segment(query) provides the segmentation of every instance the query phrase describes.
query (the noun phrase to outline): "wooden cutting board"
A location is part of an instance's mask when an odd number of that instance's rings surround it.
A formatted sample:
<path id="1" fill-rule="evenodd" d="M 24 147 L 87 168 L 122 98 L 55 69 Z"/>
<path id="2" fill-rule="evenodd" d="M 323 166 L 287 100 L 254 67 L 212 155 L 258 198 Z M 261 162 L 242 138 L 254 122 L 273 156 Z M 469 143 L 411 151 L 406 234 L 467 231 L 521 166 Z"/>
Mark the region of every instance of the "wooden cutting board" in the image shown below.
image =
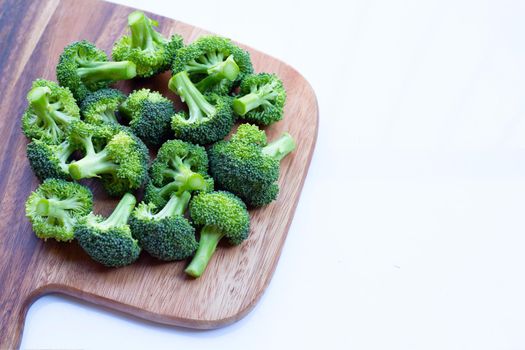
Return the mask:
<path id="1" fill-rule="evenodd" d="M 251 54 L 256 72 L 275 72 L 283 79 L 288 95 L 284 120 L 266 129 L 270 140 L 287 130 L 297 139 L 298 149 L 282 161 L 280 182 L 281 192 L 277 201 L 264 208 L 251 211 L 251 230 L 249 239 L 238 247 L 219 246 L 203 277 L 196 280 L 187 278 L 183 272 L 186 262 L 164 263 L 154 260 L 144 252 L 137 263 L 120 269 L 105 268 L 91 261 L 75 243 L 44 242 L 36 238 L 24 214 L 26 196 L 40 184 L 31 171 L 25 156 L 26 140 L 20 129 L 20 117 L 26 107 L 26 94 L 33 80 L 40 77 L 55 80 L 55 65 L 64 46 L 73 41 L 87 39 L 109 53 L 114 41 L 125 32 L 130 8 L 94 0 L 0 0 L 0 90 L 2 97 L 0 110 L 0 349 L 18 347 L 26 313 L 32 301 L 44 294 L 54 292 L 61 293 L 160 323 L 193 328 L 208 329 L 223 326 L 239 320 L 253 308 L 268 284 L 274 271 L 292 219 L 309 166 L 316 140 L 318 124 L 318 109 L 315 95 L 310 85 L 296 70 L 281 61 L 243 45 Z M 151 14 L 159 23 L 160 31 L 166 35 L 179 32 L 187 43 L 208 32 L 189 25 Z M 118 86 L 127 92 L 145 86 L 161 91 L 181 106 L 176 96 L 167 89 L 168 73 L 148 80 L 122 83 Z M 117 201 L 107 197 L 96 182 L 86 181 L 95 194 L 95 211 L 104 214 L 110 213 Z"/>

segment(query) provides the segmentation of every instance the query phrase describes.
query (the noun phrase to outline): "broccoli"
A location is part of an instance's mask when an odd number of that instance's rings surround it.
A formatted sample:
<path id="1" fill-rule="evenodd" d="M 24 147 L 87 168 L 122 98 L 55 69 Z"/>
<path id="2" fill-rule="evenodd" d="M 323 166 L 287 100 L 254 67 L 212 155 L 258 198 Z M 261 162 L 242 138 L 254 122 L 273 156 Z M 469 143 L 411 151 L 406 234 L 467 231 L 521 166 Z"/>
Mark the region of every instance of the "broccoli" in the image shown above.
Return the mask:
<path id="1" fill-rule="evenodd" d="M 193 277 L 198 277 L 202 275 L 216 248 L 218 243 L 223 237 L 227 238 L 230 244 L 234 245 L 238 245 L 248 237 L 250 220 L 248 212 L 245 205 L 239 198 L 228 192 L 219 191 L 215 192 L 201 193 L 194 197 L 190 204 L 190 214 L 193 221 L 196 225 L 201 226 L 199 246 L 191 262 L 184 272 Z"/>
<path id="2" fill-rule="evenodd" d="M 163 144 L 159 150 L 156 158 L 151 165 L 150 170 L 150 180 L 146 187 L 145 196 L 146 202 L 153 202 L 156 206 L 161 207 L 165 205 L 173 192 L 180 194 L 185 191 L 208 190 L 213 190 L 213 181 L 208 175 L 208 159 L 205 148 L 178 140 L 170 140 Z"/>
<path id="3" fill-rule="evenodd" d="M 32 88 L 28 93 L 27 98 L 29 105 L 22 118 L 22 128 L 24 133 L 28 138 L 45 141 L 50 144 L 59 144 L 66 138 L 69 125 L 74 121 L 80 120 L 79 109 L 73 96 L 67 88 L 60 87 L 56 82 L 39 79 L 33 82 Z"/>
<path id="4" fill-rule="evenodd" d="M 130 29 L 131 35 L 124 36 L 114 44 L 112 54 L 114 61 L 121 61 L 128 60 L 136 63 L 137 73 L 138 77 L 149 77 L 165 71 L 169 69 L 177 50 L 183 46 L 183 38 L 179 35 L 173 35 L 169 40 L 165 38 L 153 28 L 158 26 L 157 22 L 147 17 L 143 12 L 135 11 L 128 16 L 128 24 Z"/>
<path id="5" fill-rule="evenodd" d="M 141 89 L 131 93 L 120 107 L 119 111 L 123 117 L 129 120 L 129 126 L 132 131 L 147 144 L 156 147 L 160 146 L 171 135 L 171 117 L 175 114 L 172 102 L 157 92 L 146 89 Z"/>
<path id="6" fill-rule="evenodd" d="M 57 178 L 66 180 L 70 180 L 71 178 L 68 171 L 68 160 L 75 151 L 75 147 L 67 140 L 58 145 L 50 145 L 40 140 L 35 140 L 27 145 L 26 153 L 31 167 L 36 176 L 41 180 L 44 180 L 48 178 Z"/>
<path id="7" fill-rule="evenodd" d="M 92 93 L 88 94 L 81 104 L 81 113 L 85 121 L 92 124 L 111 123 L 118 124 L 116 112 L 121 104 L 127 97 L 120 91 L 115 89 L 105 88 Z"/>
<path id="8" fill-rule="evenodd" d="M 246 202 L 249 206 L 256 207 L 265 205 L 271 202 L 277 197 L 279 189 L 277 183 L 279 175 L 280 161 L 289 153 L 295 149 L 296 145 L 294 140 L 288 133 L 284 133 L 281 137 L 267 145 L 266 134 L 255 125 L 241 124 L 229 141 L 219 141 L 209 149 L 210 165 L 210 171 L 218 186 L 237 195 Z"/>
<path id="9" fill-rule="evenodd" d="M 148 150 L 141 140 L 124 127 L 110 124 L 94 125 L 76 121 L 71 127 L 70 136 L 70 142 L 84 152 L 84 157 L 69 164 L 68 170 L 72 178 L 76 180 L 85 178 L 100 177 L 108 194 L 112 196 L 120 196 L 129 191 L 139 188 L 146 181 L 149 158 Z"/>
<path id="10" fill-rule="evenodd" d="M 283 111 L 286 98 L 286 92 L 281 80 L 274 74 L 262 73 L 254 75 L 248 75 L 242 82 L 240 88 L 240 96 L 233 100 L 233 111 L 243 119 L 251 122 L 263 125 L 269 125 L 283 118 Z"/>
<path id="11" fill-rule="evenodd" d="M 126 192 L 111 215 L 107 218 L 91 213 L 76 225 L 74 231 L 74 236 L 84 251 L 94 260 L 108 267 L 121 267 L 132 263 L 139 257 L 141 250 L 137 240 L 133 238 L 129 225 L 127 224 L 128 219 L 136 204 L 136 198 L 131 194 Z"/>
<path id="12" fill-rule="evenodd" d="M 136 76 L 136 67 L 134 63 L 129 61 L 113 62 L 108 62 L 107 56 L 104 51 L 97 48 L 90 42 L 83 40 L 67 45 L 59 58 L 59 62 L 56 68 L 57 79 L 61 86 L 67 87 L 71 90 L 77 101 L 81 101 L 91 92 L 106 88 L 115 81 L 131 79 Z"/>
<path id="13" fill-rule="evenodd" d="M 172 66 L 173 76 L 183 71 L 187 72 L 191 80 L 201 92 L 213 92 L 223 95 L 229 93 L 232 87 L 238 85 L 246 75 L 253 73 L 253 68 L 249 54 L 235 45 L 228 39 L 217 36 L 206 36 L 198 39 L 189 45 L 178 50 Z"/>
<path id="14" fill-rule="evenodd" d="M 31 223 L 36 236 L 45 240 L 52 237 L 58 241 L 71 241 L 74 237 L 74 226 L 81 218 L 89 214 L 92 209 L 93 199 L 91 191 L 87 188 L 79 184 L 57 179 L 47 179 L 34 191 L 29 196 L 25 205 L 26 215 L 29 219 Z"/>
<path id="15" fill-rule="evenodd" d="M 201 92 L 196 88 L 189 78 L 187 72 L 183 71 L 173 76 L 169 82 L 169 88 L 180 96 L 183 102 L 188 105 L 189 113 L 183 111 L 175 114 L 172 119 L 171 125 L 176 137 L 186 141 L 203 145 L 215 142 L 224 138 L 230 131 L 233 126 L 235 120 L 231 106 L 231 98 L 214 94 L 203 96 Z"/>
<path id="16" fill-rule="evenodd" d="M 186 191 L 179 195 L 174 192 L 167 203 L 159 212 L 156 205 L 152 203 L 147 204 L 141 203 L 134 211 L 130 220 L 130 226 L 133 234 L 139 241 L 144 250 L 154 257 L 164 261 L 182 260 L 192 256 L 197 248 L 197 243 L 195 237 L 195 231 L 187 219 L 183 216 L 191 196 L 190 192 Z"/>

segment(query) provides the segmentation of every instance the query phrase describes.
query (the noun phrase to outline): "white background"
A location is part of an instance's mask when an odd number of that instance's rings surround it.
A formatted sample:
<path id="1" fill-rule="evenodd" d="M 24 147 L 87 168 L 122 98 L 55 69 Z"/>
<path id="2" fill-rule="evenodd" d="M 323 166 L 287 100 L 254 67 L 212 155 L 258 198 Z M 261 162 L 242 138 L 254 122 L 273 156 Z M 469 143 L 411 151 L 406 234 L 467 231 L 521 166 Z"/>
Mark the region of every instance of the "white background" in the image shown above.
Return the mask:
<path id="1" fill-rule="evenodd" d="M 32 306 L 27 317 L 22 348 L 149 349 L 434 349 L 525 349 L 525 334 L 525 2 L 512 0 L 346 1 L 287 2 L 282 0 L 249 1 L 197 1 L 125 0 L 121 2 L 170 17 L 225 35 L 282 59 L 298 69 L 315 88 L 320 105 L 320 126 L 317 146 L 303 193 L 273 280 L 256 309 L 236 325 L 213 331 L 193 331 L 156 325 L 57 296 L 43 297 Z"/>

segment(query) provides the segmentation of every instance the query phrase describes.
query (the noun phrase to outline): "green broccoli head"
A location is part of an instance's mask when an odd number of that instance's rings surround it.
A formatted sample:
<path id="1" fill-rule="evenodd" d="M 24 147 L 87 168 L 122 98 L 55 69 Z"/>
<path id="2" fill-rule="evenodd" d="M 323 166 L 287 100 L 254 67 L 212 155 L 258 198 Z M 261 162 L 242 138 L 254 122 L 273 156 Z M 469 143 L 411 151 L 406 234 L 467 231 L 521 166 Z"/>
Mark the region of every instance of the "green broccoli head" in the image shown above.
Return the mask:
<path id="1" fill-rule="evenodd" d="M 186 141 L 203 145 L 209 144 L 222 139 L 229 133 L 232 128 L 235 121 L 231 105 L 231 98 L 227 96 L 221 96 L 216 94 L 212 94 L 205 96 L 196 88 L 189 78 L 187 72 L 183 71 L 171 77 L 169 84 L 169 88 L 180 96 L 183 102 L 187 104 L 190 113 L 182 112 L 176 113 L 172 119 L 171 125 L 176 137 Z"/>
<path id="2" fill-rule="evenodd" d="M 27 98 L 29 105 L 22 117 L 22 130 L 27 137 L 34 140 L 41 140 L 49 144 L 60 144 L 67 136 L 69 127 L 72 122 L 80 120 L 79 109 L 74 98 L 69 89 L 61 87 L 55 82 L 39 79 L 33 82 L 32 88 L 28 93 Z"/>
<path id="3" fill-rule="evenodd" d="M 121 106 L 119 110 L 122 115 L 129 120 L 129 126 L 132 131 L 147 144 L 153 146 L 158 146 L 168 139 L 171 133 L 171 117 L 175 114 L 172 102 L 157 92 L 146 89 L 141 89 L 131 93 Z"/>
<path id="4" fill-rule="evenodd" d="M 110 124 L 94 125 L 81 122 L 72 124 L 70 135 L 70 142 L 84 152 L 84 158 L 70 163 L 68 170 L 72 178 L 76 180 L 87 178 L 100 177 L 107 193 L 113 196 L 120 196 L 129 191 L 137 189 L 146 181 L 149 158 L 149 152 L 144 143 L 125 127 Z"/>
<path id="5" fill-rule="evenodd" d="M 52 237 L 58 241 L 69 241 L 73 239 L 74 235 L 73 231 L 75 224 L 92 210 L 93 200 L 91 191 L 87 188 L 81 185 L 58 179 L 47 179 L 34 191 L 30 194 L 25 204 L 26 214 L 30 221 L 36 236 L 45 240 Z"/>
<path id="6" fill-rule="evenodd" d="M 191 80 L 202 93 L 216 93 L 220 95 L 228 94 L 234 86 L 238 85 L 246 75 L 253 73 L 253 68 L 249 54 L 232 43 L 231 40 L 217 36 L 205 36 L 198 39 L 189 45 L 178 50 L 172 66 L 173 76 L 183 71 L 187 72 Z"/>
<path id="7" fill-rule="evenodd" d="M 190 215 L 195 225 L 201 226 L 199 246 L 195 255 L 191 262 L 185 271 L 189 275 L 195 277 L 201 276 L 209 262 L 216 248 L 219 241 L 224 237 L 233 245 L 237 245 L 244 241 L 248 236 L 249 232 L 250 218 L 245 204 L 236 196 L 228 192 L 220 191 L 215 192 L 201 193 L 194 197 L 190 204 Z"/>
<path id="8" fill-rule="evenodd" d="M 262 73 L 254 75 L 248 75 L 242 82 L 240 88 L 240 96 L 233 100 L 233 111 L 244 120 L 262 125 L 269 125 L 283 118 L 283 113 L 286 96 L 286 92 L 282 82 L 275 74 Z"/>
<path id="9" fill-rule="evenodd" d="M 137 240 L 132 236 L 130 228 L 127 223 L 128 219 L 136 204 L 136 198 L 131 194 L 127 192 L 123 197 L 113 212 L 107 219 L 101 216 L 92 213 L 83 219 L 75 226 L 74 235 L 82 249 L 94 260 L 108 267 L 119 267 L 131 264 L 139 257 L 141 250 Z"/>
<path id="10" fill-rule="evenodd" d="M 279 175 L 280 161 L 296 147 L 295 142 L 289 134 L 285 133 L 278 139 L 267 145 L 265 133 L 256 126 L 243 123 L 229 141 L 219 141 L 209 149 L 210 165 L 210 171 L 215 180 L 218 187 L 229 191 L 239 196 L 250 206 L 255 207 L 266 205 L 275 199 L 278 194 L 278 187 L 277 182 Z"/>
<path id="11" fill-rule="evenodd" d="M 76 150 L 74 146 L 67 140 L 58 145 L 50 145 L 40 140 L 35 140 L 30 143 L 27 146 L 26 152 L 29 163 L 34 173 L 40 180 L 44 180 L 48 178 L 55 178 L 67 180 L 71 179 L 68 170 L 69 165 L 68 162 L 71 156 Z"/>
<path id="12" fill-rule="evenodd" d="M 116 113 L 119 107 L 124 101 L 126 97 L 120 90 L 107 88 L 88 94 L 81 104 L 81 113 L 84 119 L 87 123 L 94 124 L 110 123 L 119 124 Z"/>
<path id="13" fill-rule="evenodd" d="M 57 79 L 61 86 L 67 87 L 71 90 L 77 101 L 81 101 L 91 92 L 106 88 L 115 81 L 133 79 L 136 75 L 136 67 L 134 63 L 130 61 L 114 62 L 108 62 L 107 55 L 90 42 L 83 40 L 67 45 L 59 58 L 59 62 L 56 68 Z"/>
<path id="14" fill-rule="evenodd" d="M 147 17 L 143 12 L 135 11 L 128 16 L 128 25 L 130 29 L 131 35 L 126 35 L 116 42 L 113 47 L 112 56 L 115 61 L 130 61 L 136 63 L 137 73 L 138 77 L 150 77 L 154 75 L 165 71 L 169 69 L 177 50 L 183 47 L 183 38 L 179 35 L 174 35 L 168 40 L 154 29 L 159 23 Z"/>
<path id="15" fill-rule="evenodd" d="M 173 192 L 180 194 L 186 191 L 208 191 L 213 190 L 213 179 L 207 175 L 208 167 L 208 158 L 205 149 L 201 146 L 194 145 L 180 140 L 170 140 L 163 144 L 158 151 L 156 159 L 152 162 L 149 173 L 150 180 L 146 186 L 145 195 L 146 202 L 151 202 L 160 207 L 164 206 Z"/>
<path id="16" fill-rule="evenodd" d="M 192 256 L 197 248 L 197 243 L 195 237 L 195 231 L 187 219 L 183 216 L 191 196 L 190 192 L 184 192 L 179 195 L 174 192 L 166 204 L 160 211 L 154 203 L 146 204 L 142 203 L 135 209 L 130 220 L 130 224 L 133 235 L 138 239 L 140 244 L 149 254 L 158 259 L 167 261 L 182 260 Z"/>

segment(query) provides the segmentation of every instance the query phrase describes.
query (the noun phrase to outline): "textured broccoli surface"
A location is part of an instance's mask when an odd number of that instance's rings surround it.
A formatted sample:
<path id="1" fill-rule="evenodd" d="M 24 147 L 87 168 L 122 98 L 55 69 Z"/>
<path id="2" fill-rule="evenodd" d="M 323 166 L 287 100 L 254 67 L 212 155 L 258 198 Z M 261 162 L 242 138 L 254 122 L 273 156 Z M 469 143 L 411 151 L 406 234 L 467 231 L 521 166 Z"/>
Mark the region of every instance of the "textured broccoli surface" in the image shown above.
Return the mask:
<path id="1" fill-rule="evenodd" d="M 129 120 L 129 126 L 133 133 L 143 140 L 147 144 L 155 147 L 160 145 L 171 136 L 171 119 L 175 113 L 172 102 L 157 92 L 146 89 L 141 89 L 131 93 L 120 107 L 120 112 L 122 116 Z"/>
<path id="2" fill-rule="evenodd" d="M 186 191 L 208 191 L 213 190 L 213 181 L 208 175 L 208 158 L 205 149 L 201 146 L 194 145 L 180 140 L 170 140 L 163 144 L 159 150 L 156 159 L 152 162 L 149 173 L 150 180 L 146 186 L 145 197 L 146 202 L 151 202 L 160 207 L 164 206 L 170 198 L 171 194 L 175 192 L 179 194 Z"/>
<path id="3" fill-rule="evenodd" d="M 217 36 L 205 36 L 198 39 L 189 45 L 178 50 L 172 66 L 173 76 L 185 70 L 192 81 L 200 91 L 208 93 L 212 92 L 222 95 L 227 94 L 231 91 L 232 87 L 238 85 L 246 75 L 253 73 L 253 68 L 249 54 L 231 42 L 231 40 Z"/>
<path id="4" fill-rule="evenodd" d="M 158 26 L 157 22 L 147 17 L 143 12 L 135 11 L 128 16 L 128 24 L 131 34 L 124 36 L 114 44 L 112 54 L 114 61 L 131 61 L 136 64 L 137 74 L 140 77 L 149 77 L 169 69 L 177 50 L 183 47 L 183 38 L 179 35 L 173 35 L 169 40 L 164 37 L 153 28 Z"/>
<path id="5" fill-rule="evenodd" d="M 51 145 L 39 140 L 35 140 L 27 145 L 26 154 L 30 165 L 34 173 L 40 180 L 44 180 L 48 178 L 55 178 L 67 180 L 71 179 L 68 170 L 69 165 L 68 162 L 71 156 L 75 151 L 75 147 L 67 140 L 58 145 Z"/>
<path id="6" fill-rule="evenodd" d="M 210 165 L 210 171 L 215 180 L 218 187 L 234 193 L 244 200 L 249 206 L 256 207 L 268 204 L 277 198 L 279 189 L 277 183 L 279 175 L 280 161 L 296 147 L 295 141 L 288 133 L 284 133 L 281 137 L 267 145 L 266 135 L 256 125 L 242 124 L 230 140 L 217 142 L 209 149 Z"/>
<path id="7" fill-rule="evenodd" d="M 130 215 L 134 208 L 136 203 L 135 197 L 131 194 L 127 193 L 123 197 L 113 212 L 107 219 L 102 216 L 91 213 L 76 225 L 74 231 L 74 236 L 85 252 L 94 260 L 108 267 L 119 267 L 131 264 L 139 257 L 141 250 L 137 240 L 132 236 L 130 228 L 127 223 Z"/>
<path id="8" fill-rule="evenodd" d="M 26 215 L 29 219 L 31 223 L 36 236 L 43 239 L 53 238 L 59 241 L 69 241 L 73 239 L 74 235 L 74 226 L 80 219 L 89 214 L 92 209 L 93 199 L 91 191 L 87 188 L 76 183 L 67 182 L 59 179 L 47 179 L 38 188 L 29 195 L 25 205 Z"/>
<path id="9" fill-rule="evenodd" d="M 174 192 L 164 207 L 160 209 L 153 203 L 141 203 L 134 211 L 130 220 L 130 226 L 133 234 L 139 241 L 144 250 L 154 257 L 164 261 L 182 260 L 192 256 L 197 248 L 197 243 L 195 237 L 195 231 L 189 222 L 183 215 L 187 208 L 191 195 L 188 191 L 179 195 Z"/>
<path id="10" fill-rule="evenodd" d="M 67 45 L 59 58 L 59 62 L 56 68 L 57 79 L 61 86 L 68 87 L 78 101 L 81 101 L 91 92 L 106 88 L 115 81 L 133 79 L 136 75 L 136 66 L 132 61 L 109 62 L 105 53 L 90 42 L 83 40 Z"/>
<path id="11" fill-rule="evenodd" d="M 269 125 L 283 118 L 283 113 L 286 96 L 286 92 L 282 82 L 275 74 L 262 73 L 254 75 L 248 75 L 242 82 L 240 88 L 240 96 L 233 100 L 233 111 L 244 120 L 262 125 Z"/>
<path id="12" fill-rule="evenodd" d="M 226 238 L 230 244 L 237 245 L 244 241 L 248 236 L 249 232 L 250 218 L 245 204 L 236 196 L 228 192 L 220 191 L 204 193 L 203 192 L 194 197 L 190 204 L 190 215 L 195 225 L 201 226 L 199 245 L 195 255 L 185 271 L 189 275 L 193 277 L 200 277 L 204 271 L 214 253 L 218 243 L 222 238 Z"/>
<path id="13" fill-rule="evenodd" d="M 76 180 L 87 178 L 100 177 L 107 193 L 113 196 L 120 196 L 129 191 L 139 188 L 146 181 L 149 158 L 148 150 L 142 141 L 126 128 L 116 125 L 105 124 L 101 125 L 94 125 L 81 122 L 77 122 L 72 125 L 70 133 L 70 142 L 84 152 L 84 158 L 70 163 L 68 170 L 72 178 Z"/>
<path id="14" fill-rule="evenodd" d="M 109 123 L 118 124 L 117 113 L 119 107 L 127 97 L 120 91 L 115 89 L 105 88 L 89 94 L 87 96 L 81 103 L 81 113 L 85 121 L 92 124 L 96 124 Z"/>
<path id="15" fill-rule="evenodd" d="M 222 96 L 214 94 L 204 96 L 195 86 L 189 78 L 187 72 L 183 71 L 173 76 L 169 82 L 169 88 L 181 97 L 182 101 L 186 103 L 189 110 L 189 114 L 184 111 L 176 113 L 172 119 L 171 125 L 176 137 L 186 141 L 203 145 L 209 144 L 222 139 L 229 133 L 233 126 L 235 120 L 231 104 L 231 98 L 227 96 Z"/>
<path id="16" fill-rule="evenodd" d="M 29 105 L 22 117 L 22 130 L 27 137 L 36 140 L 41 140 L 51 144 L 60 144 L 67 136 L 68 130 L 71 123 L 80 119 L 79 109 L 73 96 L 67 88 L 60 87 L 57 83 L 41 79 L 33 81 L 32 89 L 28 93 L 27 98 Z"/>

